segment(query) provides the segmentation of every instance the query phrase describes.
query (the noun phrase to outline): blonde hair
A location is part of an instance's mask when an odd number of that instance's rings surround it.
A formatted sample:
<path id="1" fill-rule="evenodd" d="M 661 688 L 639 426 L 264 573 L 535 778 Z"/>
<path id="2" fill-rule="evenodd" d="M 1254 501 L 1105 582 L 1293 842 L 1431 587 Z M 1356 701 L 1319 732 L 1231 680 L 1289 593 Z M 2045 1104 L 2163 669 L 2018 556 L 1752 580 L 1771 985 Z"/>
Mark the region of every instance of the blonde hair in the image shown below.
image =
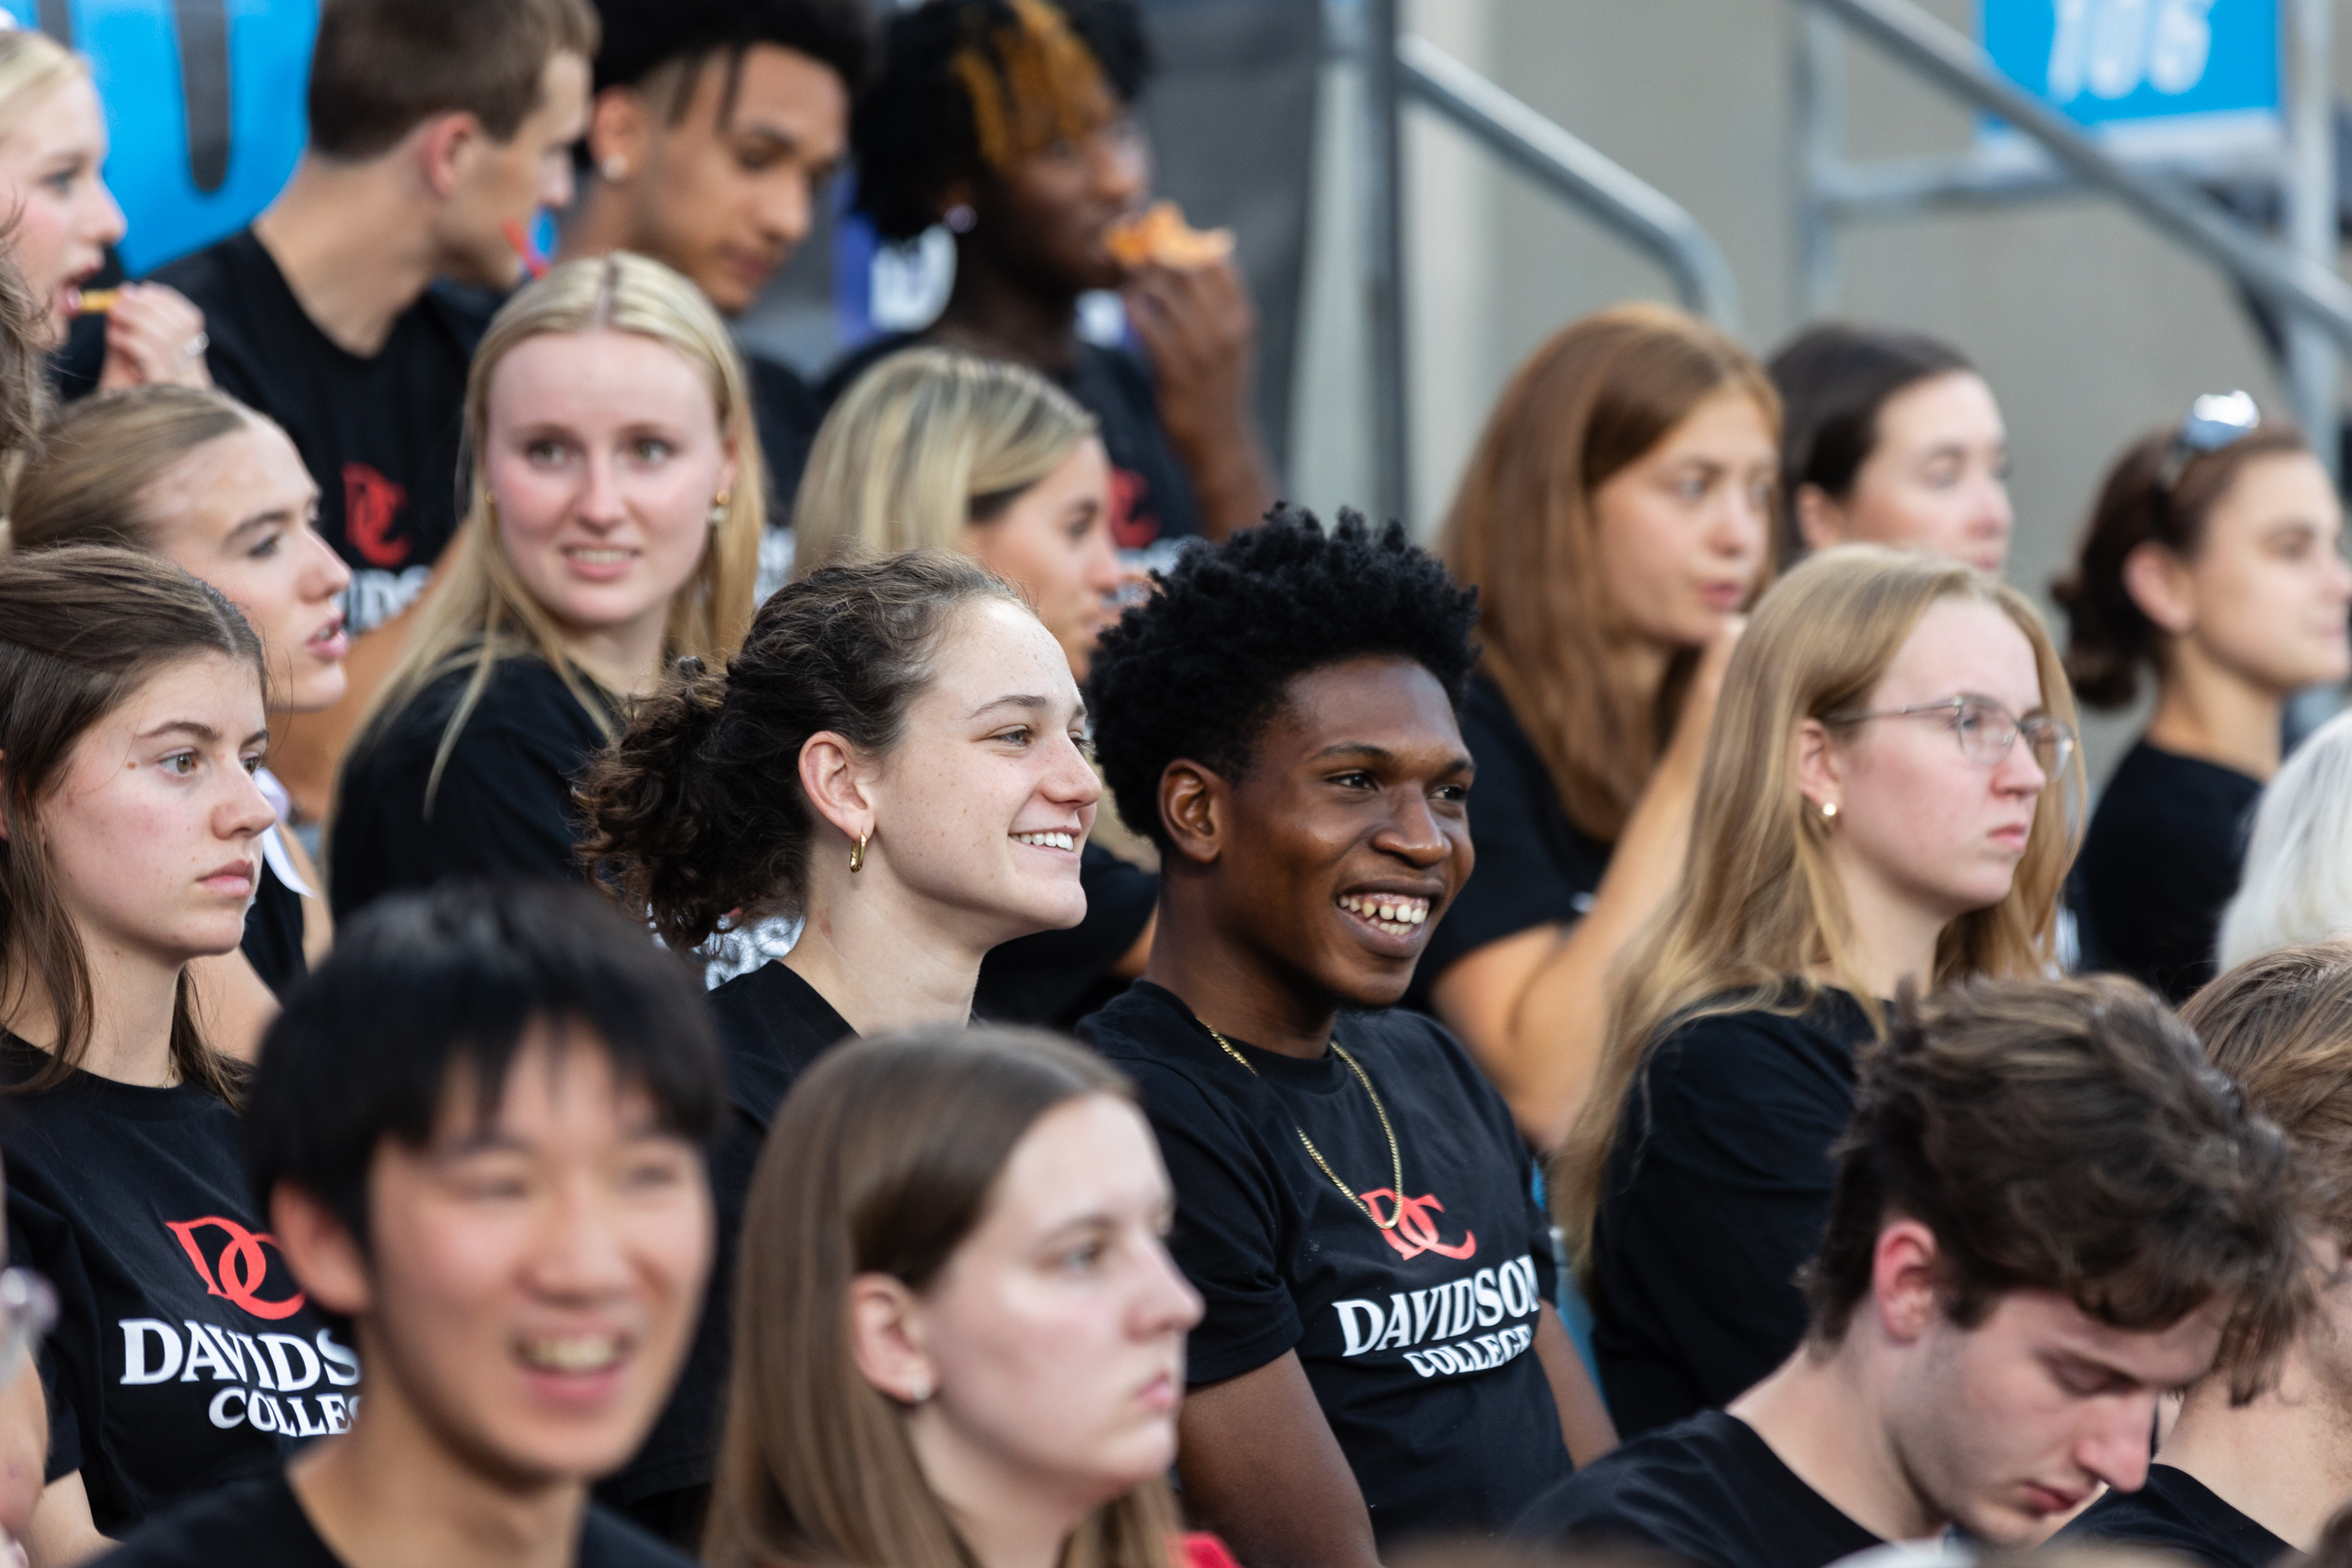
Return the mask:
<path id="1" fill-rule="evenodd" d="M 2352 712 L 2332 717 L 2303 742 L 2265 788 L 2253 818 L 2238 891 L 2227 905 L 2220 923 L 2217 964 L 2226 971 L 2275 950 L 2352 935 Z"/>
<path id="2" fill-rule="evenodd" d="M 39 30 L 19 26 L 0 32 L 0 142 L 12 135 L 28 115 L 54 91 L 73 78 L 89 74 L 85 61 Z"/>
<path id="3" fill-rule="evenodd" d="M 1701 405 L 1728 392 L 1750 401 L 1777 441 L 1781 418 L 1780 398 L 1760 364 L 1722 331 L 1681 312 L 1655 304 L 1630 304 L 1599 312 L 1567 325 L 1526 359 L 1495 402 L 1435 549 L 1456 581 L 1479 588 L 1484 673 L 1495 683 L 1544 763 L 1568 816 L 1581 831 L 1600 840 L 1615 840 L 1648 783 L 1696 662 L 1696 647 L 1679 650 L 1658 689 L 1641 689 L 1609 655 L 1621 625 L 1598 561 L 1594 491 L 1653 449 Z M 1770 584 L 1773 567 L 1767 550 L 1750 598 Z"/>
<path id="4" fill-rule="evenodd" d="M 814 441 L 794 507 L 796 579 L 830 564 L 926 547 L 963 552 L 965 525 L 990 520 L 1022 492 L 1049 476 L 1098 427 L 1096 418 L 1060 388 L 1026 367 L 941 348 L 922 346 L 886 357 L 858 379 L 824 421 Z"/>
<path id="5" fill-rule="evenodd" d="M 360 724 L 360 751 L 384 721 L 451 672 L 470 669 L 472 675 L 445 726 L 426 784 L 427 812 L 451 753 L 502 659 L 532 654 L 547 662 L 609 736 L 615 728 L 601 704 L 592 701 L 554 619 L 523 586 L 500 541 L 500 518 L 482 466 L 491 383 L 503 359 L 521 343 L 543 336 L 608 331 L 641 336 L 667 346 L 704 373 L 723 436 L 735 449 L 738 466 L 724 508 L 695 573 L 672 597 L 665 637 L 664 657 L 694 656 L 716 667 L 734 657 L 754 615 L 758 551 L 765 520 L 764 478 L 744 370 L 721 319 L 698 288 L 668 268 L 638 255 L 619 252 L 561 265 L 514 295 L 497 314 L 472 360 L 465 405 L 465 438 L 472 468 L 470 501 L 463 527 L 402 655 Z"/>
<path id="6" fill-rule="evenodd" d="M 1848 545 L 1823 552 L 1794 569 L 1763 599 L 1732 658 L 1708 740 L 1684 872 L 1674 897 L 1626 956 L 1611 985 L 1611 1017 L 1596 1080 L 1560 1155 L 1562 1216 L 1581 1265 L 1590 1266 L 1592 1223 L 1623 1108 L 1651 1048 L 1671 1028 L 1695 1017 L 1764 1006 L 1793 1014 L 1811 1003 L 1817 988 L 1808 976 L 1819 965 L 1881 1025 L 1879 1003 L 1855 966 L 1850 910 L 1826 850 L 1831 826 L 1807 805 L 1795 772 L 1799 725 L 1862 707 L 1931 606 L 1954 599 L 1993 606 L 2020 629 L 2033 649 L 2045 713 L 2072 727 L 2077 713 L 2058 655 L 2038 612 L 2019 591 L 1945 558 L 1871 545 Z M 2031 976 L 2049 972 L 2054 958 L 2055 900 L 2081 832 L 2083 780 L 2080 752 L 2042 793 L 2008 893 L 1999 903 L 1956 916 L 1939 934 L 1930 990 L 1963 978 Z"/>

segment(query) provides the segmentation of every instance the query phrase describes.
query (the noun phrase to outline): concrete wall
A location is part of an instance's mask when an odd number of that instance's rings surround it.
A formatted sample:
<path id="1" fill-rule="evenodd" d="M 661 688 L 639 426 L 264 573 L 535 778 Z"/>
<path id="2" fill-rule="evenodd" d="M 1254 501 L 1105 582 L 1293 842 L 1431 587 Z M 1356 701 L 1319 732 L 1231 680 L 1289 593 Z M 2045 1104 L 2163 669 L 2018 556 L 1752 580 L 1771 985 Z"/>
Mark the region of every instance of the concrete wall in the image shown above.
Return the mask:
<path id="1" fill-rule="evenodd" d="M 1999 214 L 1936 218 L 1849 231 L 1838 314 L 1914 326 L 1956 342 L 1982 366 L 2001 401 L 2011 433 L 2019 527 L 2009 576 L 2038 597 L 2066 559 L 2105 465 L 2139 430 L 2175 417 L 2194 393 L 2243 385 L 2276 407 L 2284 397 L 2230 285 L 2106 201 L 2084 196 Z M 1739 279 L 1747 341 L 1765 353 L 1797 327 L 1791 109 L 1792 0 L 1406 0 L 1407 22 L 1690 209 L 1724 246 Z M 1406 208 L 1413 392 L 1413 523 L 1426 529 L 1441 515 L 1489 404 L 1515 364 L 1559 324 L 1620 298 L 1670 296 L 1665 278 L 1607 235 L 1492 163 L 1450 128 L 1417 111 L 1408 117 Z M 1328 82 L 1292 478 L 1297 497 L 1323 508 L 1366 495 L 1360 332 L 1352 275 L 1356 213 L 1352 73 L 1335 67 Z M 1863 157 L 1962 149 L 1972 133 L 1969 115 L 1855 43 L 1847 47 L 1848 154 Z M 2137 718 L 2126 714 L 2091 728 L 2093 779 L 2110 764 Z M 1973 27 L 1970 0 L 1926 0 L 1931 10 L 1961 29 Z M 2338 21 L 2337 82 L 2352 80 L 2352 25 Z"/>

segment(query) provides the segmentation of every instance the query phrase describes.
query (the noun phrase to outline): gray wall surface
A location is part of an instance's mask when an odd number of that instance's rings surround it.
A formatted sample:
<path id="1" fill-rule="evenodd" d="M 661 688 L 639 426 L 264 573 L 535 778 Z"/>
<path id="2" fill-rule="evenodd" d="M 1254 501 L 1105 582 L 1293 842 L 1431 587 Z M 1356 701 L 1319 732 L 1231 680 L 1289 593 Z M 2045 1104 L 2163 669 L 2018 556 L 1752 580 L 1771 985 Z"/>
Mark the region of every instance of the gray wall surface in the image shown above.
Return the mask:
<path id="1" fill-rule="evenodd" d="M 2011 433 L 2018 530 L 2008 575 L 2039 599 L 2066 560 L 2105 465 L 2137 432 L 2176 417 L 2195 392 L 2244 386 L 2275 407 L 2284 394 L 2230 285 L 2109 203 L 2084 195 L 1996 214 L 1938 217 L 1849 230 L 1838 314 L 1912 326 L 1950 339 L 1979 363 L 1999 397 Z M 1690 209 L 1724 246 L 1739 279 L 1747 342 L 1764 354 L 1798 326 L 1790 107 L 1795 10 L 1791 0 L 1404 0 L 1405 22 Z M 1563 322 L 1622 298 L 1671 298 L 1665 277 L 1601 231 L 1495 166 L 1449 127 L 1411 110 L 1406 132 L 1405 207 L 1412 408 L 1413 524 L 1426 531 L 1440 518 L 1488 406 L 1514 366 Z M 1353 274 L 1357 211 L 1352 68 L 1329 69 L 1290 481 L 1297 498 L 1324 509 L 1367 495 L 1360 329 Z M 1970 114 L 1890 67 L 1858 40 L 1847 46 L 1848 156 L 1867 157 L 1961 150 L 1973 133 Z M 2137 714 L 2092 723 L 2089 758 L 2094 781 L 2113 762 Z M 1970 0 L 1926 0 L 1930 10 L 1965 32 L 1974 25 Z M 2337 84 L 2352 80 L 2352 18 L 2337 23 Z"/>

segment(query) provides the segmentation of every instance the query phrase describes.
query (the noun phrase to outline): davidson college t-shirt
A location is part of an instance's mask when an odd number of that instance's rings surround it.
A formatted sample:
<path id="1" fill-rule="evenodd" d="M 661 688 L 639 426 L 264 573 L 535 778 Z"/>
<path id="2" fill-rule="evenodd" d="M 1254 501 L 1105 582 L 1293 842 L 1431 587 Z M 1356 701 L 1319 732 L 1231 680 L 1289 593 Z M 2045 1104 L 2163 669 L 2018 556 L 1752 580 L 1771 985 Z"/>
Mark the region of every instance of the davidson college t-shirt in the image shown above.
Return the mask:
<path id="1" fill-rule="evenodd" d="M 9 1095 L 6 1152 L 7 1219 L 11 1261 L 38 1270 L 57 1290 L 60 1316 L 40 1354 L 52 1424 L 47 1479 L 81 1472 L 97 1529 L 117 1537 L 152 1512 L 255 1470 L 272 1468 L 305 1440 L 345 1430 L 358 1397 L 359 1357 L 307 1303 L 282 1255 L 254 1213 L 245 1176 L 241 1121 L 225 1104 L 198 1085 L 141 1088 L 77 1071 L 56 1091 Z M 13 1037 L 0 1036 L 0 1086 L 30 1080 L 46 1057 Z"/>
<path id="2" fill-rule="evenodd" d="M 1362 1492 L 1382 1546 L 1424 1533 L 1494 1533 L 1571 1468 L 1549 1384 L 1532 1348 L 1539 1315 L 1554 1294 L 1548 1220 L 1532 1199 L 1532 1163 L 1503 1103 L 1446 1033 L 1424 1017 L 1404 1011 L 1343 1014 L 1334 1034 L 1369 1077 L 1395 1130 L 1404 1186 L 1396 1192 L 1390 1143 L 1365 1088 L 1334 1053 L 1306 1061 L 1234 1042 L 1255 1074 L 1227 1054 L 1171 992 L 1141 981 L 1079 1026 L 1081 1035 L 1138 1081 L 1178 1199 L 1170 1249 L 1207 1305 L 1189 1342 L 1188 1379 L 1198 1385 L 1242 1375 L 1295 1349 Z M 1396 1226 L 1382 1230 L 1309 1157 L 1300 1131 L 1362 1202 Z"/>

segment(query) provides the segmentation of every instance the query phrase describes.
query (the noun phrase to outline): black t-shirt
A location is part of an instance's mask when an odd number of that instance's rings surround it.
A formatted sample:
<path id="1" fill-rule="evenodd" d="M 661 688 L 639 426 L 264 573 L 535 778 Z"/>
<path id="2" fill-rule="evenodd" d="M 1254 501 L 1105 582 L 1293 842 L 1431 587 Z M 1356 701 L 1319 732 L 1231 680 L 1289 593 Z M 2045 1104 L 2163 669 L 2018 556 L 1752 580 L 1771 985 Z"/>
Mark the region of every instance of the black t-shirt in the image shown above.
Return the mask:
<path id="1" fill-rule="evenodd" d="M 639 1454 L 598 1490 L 598 1496 L 666 1534 L 675 1521 L 691 1531 L 701 1518 L 700 1501 L 681 1507 L 671 1494 L 705 1492 L 713 1480 L 732 1342 L 731 1313 L 740 1230 L 751 1178 L 774 1113 L 794 1081 L 825 1052 L 856 1033 L 815 989 L 782 962 L 772 960 L 710 993 L 729 1083 L 729 1107 L 709 1160 L 718 1240 L 698 1329 L 677 1385 Z"/>
<path id="2" fill-rule="evenodd" d="M 757 431 L 768 481 L 767 508 L 770 526 L 788 526 L 794 498 L 825 409 L 812 389 L 790 368 L 775 361 L 746 353 L 744 357 Z"/>
<path id="3" fill-rule="evenodd" d="M 1367 1074 L 1392 1124 L 1407 1196 L 1395 1192 L 1391 1143 L 1362 1084 L 1333 1052 L 1309 1061 L 1235 1043 L 1250 1067 L 1230 1057 L 1176 996 L 1143 981 L 1080 1025 L 1079 1034 L 1137 1079 L 1179 1203 L 1169 1247 L 1207 1306 L 1188 1345 L 1188 1378 L 1200 1385 L 1250 1372 L 1295 1350 L 1360 1487 L 1382 1544 L 1434 1532 L 1493 1533 L 1571 1467 L 1550 1387 L 1532 1344 L 1554 1288 L 1549 1220 L 1532 1199 L 1533 1164 L 1503 1102 L 1449 1036 L 1425 1017 L 1401 1010 L 1342 1015 L 1334 1035 Z M 1300 1146 L 1301 1132 L 1363 1203 L 1402 1223 L 1380 1230 Z"/>
<path id="4" fill-rule="evenodd" d="M 1029 1024 L 1066 1030 L 1119 993 L 1126 983 L 1106 971 L 1136 944 L 1157 905 L 1158 878 L 1090 841 L 1081 850 L 1081 880 L 1088 904 L 1084 920 L 1075 928 L 1040 932 L 1001 945 L 987 955 L 980 969 L 973 1009 L 976 1016 L 992 1022 Z"/>
<path id="5" fill-rule="evenodd" d="M 1548 769 L 1494 681 L 1482 674 L 1474 676 L 1458 716 L 1462 737 L 1478 770 L 1469 805 L 1469 824 L 1477 860 L 1473 873 L 1433 930 L 1418 964 L 1405 1004 L 1429 1011 L 1429 988 L 1450 964 L 1474 951 L 1540 925 L 1573 923 L 1589 910 L 1613 847 L 1579 830 L 1566 814 Z"/>
<path id="6" fill-rule="evenodd" d="M 345 601 L 351 630 L 365 631 L 400 612 L 416 597 L 459 523 L 459 462 L 467 366 L 497 302 L 486 296 L 436 284 L 398 317 L 383 346 L 368 359 L 352 355 L 329 339 L 305 313 L 277 265 L 250 228 L 162 267 L 153 276 L 187 296 L 205 313 L 209 368 L 217 385 L 282 424 L 320 489 L 318 529 L 355 573 Z"/>
<path id="7" fill-rule="evenodd" d="M 2287 1543 L 2218 1496 L 2194 1477 L 2175 1466 L 2151 1464 L 2145 1484 L 2135 1493 L 2109 1492 L 2059 1534 L 2068 1541 L 2110 1541 L 2165 1548 L 2218 1568 L 2269 1568 L 2295 1549 Z"/>
<path id="8" fill-rule="evenodd" d="M 2075 871 L 2073 901 L 2081 922 L 2084 969 L 2115 970 L 2142 980 L 2178 1005 L 2214 975 L 2219 917 L 2238 884 L 2251 813 L 2262 792 L 2261 781 L 2220 764 L 2160 750 L 2143 739 L 2121 760 L 2098 801 Z"/>
<path id="9" fill-rule="evenodd" d="M 140 1529 L 121 1548 L 99 1559 L 111 1568 L 218 1568 L 229 1564 L 252 1564 L 259 1568 L 348 1568 L 319 1535 L 281 1470 L 190 1500 Z M 692 1561 L 608 1511 L 591 1504 L 586 1513 L 573 1562 L 576 1568 L 684 1568 Z"/>
<path id="10" fill-rule="evenodd" d="M 1517 1519 L 1513 1535 L 1561 1545 L 1617 1544 L 1657 1548 L 1702 1568 L 1816 1568 L 1886 1544 L 1804 1484 L 1746 1423 L 1720 1411 L 1706 1411 L 1673 1427 L 1632 1441 L 1546 1492 Z"/>
<path id="11" fill-rule="evenodd" d="M 444 673 L 364 736 L 344 762 L 330 841 L 329 904 L 338 922 L 387 892 L 424 888 L 452 878 L 581 878 L 573 852 L 579 835 L 570 790 L 608 739 L 597 714 L 584 707 L 552 666 L 532 654 L 502 658 L 450 754 L 427 815 L 425 794 L 444 729 L 472 674 L 470 665 Z M 619 705 L 582 675 L 581 686 L 613 721 Z"/>
<path id="12" fill-rule="evenodd" d="M 308 972 L 304 945 L 304 911 L 300 895 L 281 879 L 265 856 L 260 868 L 255 897 L 248 908 L 240 949 L 262 981 L 280 999 Z"/>
<path id="13" fill-rule="evenodd" d="M 6 1206 L 11 1259 L 45 1275 L 58 1293 L 59 1318 L 39 1355 L 52 1423 L 47 1478 L 80 1472 L 97 1529 L 118 1536 L 153 1512 L 259 1469 L 273 1467 L 305 1439 L 345 1430 L 360 1381 L 358 1355 L 307 1302 L 254 1206 L 244 1169 L 242 1122 L 228 1106 L 196 1084 L 151 1089 L 76 1072 L 57 1090 L 9 1096 Z M 33 1048 L 0 1035 L 0 1084 L 25 1083 L 47 1060 Z"/>
<path id="14" fill-rule="evenodd" d="M 1152 370 L 1136 354 L 1081 341 L 1069 373 L 1045 371 L 1099 419 L 1101 437 L 1112 468 L 1111 532 L 1114 545 L 1121 550 L 1143 550 L 1160 541 L 1194 536 L 1200 532 L 1197 502 L 1191 478 L 1168 441 L 1159 416 Z M 854 352 L 829 372 L 820 395 L 828 408 L 863 370 L 893 352 L 927 341 L 918 334 L 887 335 Z"/>
<path id="15" fill-rule="evenodd" d="M 1670 1031 L 1652 1053 L 1629 1093 L 1610 1156 L 1594 1231 L 1593 1348 L 1606 1398 L 1621 1434 L 1633 1437 L 1728 1402 L 1782 1363 L 1802 1340 L 1808 1314 L 1793 1276 L 1818 1249 L 1836 1175 L 1831 1150 L 1851 1116 L 1858 1047 L 1871 1036 L 1868 1017 L 1849 995 L 1825 988 L 1801 1016 L 1752 1008 L 1692 1019 Z"/>

